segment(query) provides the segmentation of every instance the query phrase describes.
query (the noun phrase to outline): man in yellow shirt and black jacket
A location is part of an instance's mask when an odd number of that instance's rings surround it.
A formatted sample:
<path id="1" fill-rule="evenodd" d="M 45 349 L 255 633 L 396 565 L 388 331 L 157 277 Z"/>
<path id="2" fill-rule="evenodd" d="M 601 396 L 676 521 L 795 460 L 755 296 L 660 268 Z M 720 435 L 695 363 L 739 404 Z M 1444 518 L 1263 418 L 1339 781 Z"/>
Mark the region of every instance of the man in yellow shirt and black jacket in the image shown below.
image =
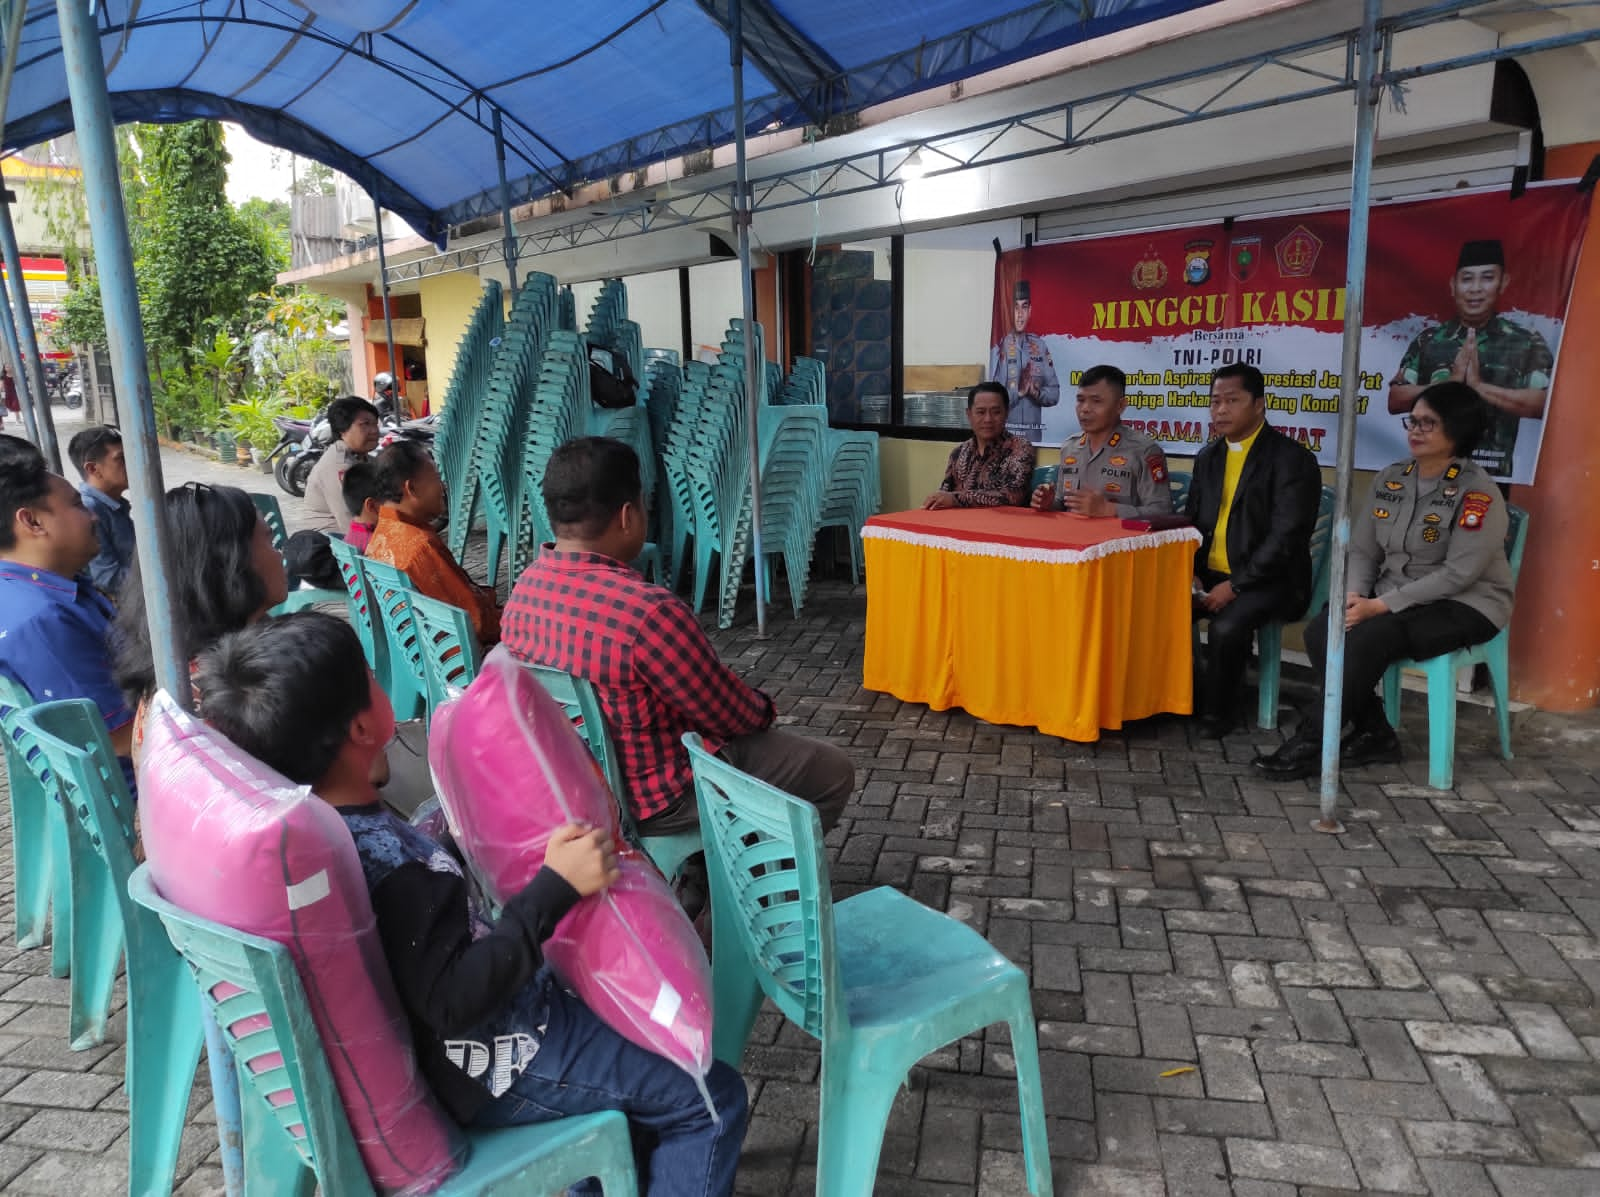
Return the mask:
<path id="1" fill-rule="evenodd" d="M 1301 619 L 1310 599 L 1312 572 L 1309 545 L 1318 514 L 1322 477 L 1313 453 L 1265 423 L 1265 379 L 1255 366 L 1234 363 L 1216 370 L 1211 385 L 1211 419 L 1216 438 L 1196 456 L 1185 515 L 1203 535 L 1196 557 L 1195 618 L 1210 620 L 1197 705 L 1204 735 L 1221 738 L 1238 725 L 1243 674 L 1256 630 L 1268 622 Z"/>

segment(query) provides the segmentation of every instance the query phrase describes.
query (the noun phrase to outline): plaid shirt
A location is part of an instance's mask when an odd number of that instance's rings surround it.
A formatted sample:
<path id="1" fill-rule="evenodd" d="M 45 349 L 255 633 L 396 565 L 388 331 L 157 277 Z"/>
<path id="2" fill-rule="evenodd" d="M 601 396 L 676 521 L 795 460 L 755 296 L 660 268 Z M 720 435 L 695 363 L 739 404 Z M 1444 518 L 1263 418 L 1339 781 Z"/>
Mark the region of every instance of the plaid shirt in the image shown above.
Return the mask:
<path id="1" fill-rule="evenodd" d="M 984 453 L 980 453 L 976 437 L 969 438 L 951 452 L 940 490 L 954 493 L 959 507 L 1018 506 L 1028 503 L 1034 459 L 1032 443 L 1022 436 L 1007 433 Z"/>
<path id="2" fill-rule="evenodd" d="M 687 732 L 699 732 L 714 753 L 729 739 L 767 729 L 775 718 L 772 700 L 747 684 L 721 662 L 690 607 L 668 590 L 649 583 L 628 565 L 599 554 L 558 552 L 548 544 L 516 583 L 502 620 L 502 642 L 517 658 L 570 673 L 594 685 L 616 751 L 628 799 L 640 820 L 662 812 L 693 787 L 690 760 L 680 738 Z"/>

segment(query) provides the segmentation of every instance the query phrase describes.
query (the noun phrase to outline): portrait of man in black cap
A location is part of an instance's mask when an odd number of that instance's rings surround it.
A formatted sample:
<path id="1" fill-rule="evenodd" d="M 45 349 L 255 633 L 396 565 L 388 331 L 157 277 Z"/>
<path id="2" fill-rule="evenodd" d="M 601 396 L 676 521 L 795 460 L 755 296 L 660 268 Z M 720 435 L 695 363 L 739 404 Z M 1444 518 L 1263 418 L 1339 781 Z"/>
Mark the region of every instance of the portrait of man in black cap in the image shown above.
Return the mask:
<path id="1" fill-rule="evenodd" d="M 1041 337 L 1025 331 L 1031 316 L 1031 285 L 1026 279 L 1013 284 L 1012 328 L 991 351 L 988 378 L 1005 386 L 1011 399 L 1007 429 L 1035 441 L 1042 435 L 1042 408 L 1057 406 L 1060 398 L 1060 385 L 1051 356 Z"/>
<path id="2" fill-rule="evenodd" d="M 1450 285 L 1457 316 L 1444 324 L 1425 328 L 1409 345 L 1388 388 L 1388 408 L 1391 413 L 1407 413 L 1418 394 L 1428 385 L 1445 380 L 1462 381 L 1474 388 L 1492 409 L 1489 429 L 1472 458 L 1496 477 L 1510 477 L 1519 421 L 1543 417 L 1555 357 L 1541 335 L 1498 314 L 1500 303 L 1510 281 L 1500 240 L 1472 240 L 1463 244 Z"/>

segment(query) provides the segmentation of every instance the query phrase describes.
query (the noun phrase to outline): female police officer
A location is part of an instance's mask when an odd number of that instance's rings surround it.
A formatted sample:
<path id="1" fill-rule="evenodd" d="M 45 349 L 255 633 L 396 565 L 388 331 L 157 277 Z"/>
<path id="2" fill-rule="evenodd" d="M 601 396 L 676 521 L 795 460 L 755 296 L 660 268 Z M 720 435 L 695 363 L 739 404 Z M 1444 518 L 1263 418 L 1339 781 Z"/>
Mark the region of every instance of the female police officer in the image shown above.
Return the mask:
<path id="1" fill-rule="evenodd" d="M 1498 487 L 1470 455 L 1487 430 L 1490 408 L 1466 383 L 1445 380 L 1420 392 L 1404 420 L 1412 457 L 1380 471 L 1368 501 L 1356 510 L 1343 615 L 1346 628 L 1343 716 L 1348 731 L 1341 744 L 1341 764 L 1345 767 L 1400 760 L 1400 745 L 1374 690 L 1389 665 L 1402 659 L 1424 659 L 1489 640 L 1510 619 L 1513 588 L 1505 547 L 1509 515 Z M 1252 763 L 1260 773 L 1277 780 L 1309 777 L 1320 769 L 1320 700 L 1278 752 L 1257 757 Z M 1306 644 L 1320 684 L 1325 666 L 1328 610 L 1324 609 L 1306 628 Z"/>

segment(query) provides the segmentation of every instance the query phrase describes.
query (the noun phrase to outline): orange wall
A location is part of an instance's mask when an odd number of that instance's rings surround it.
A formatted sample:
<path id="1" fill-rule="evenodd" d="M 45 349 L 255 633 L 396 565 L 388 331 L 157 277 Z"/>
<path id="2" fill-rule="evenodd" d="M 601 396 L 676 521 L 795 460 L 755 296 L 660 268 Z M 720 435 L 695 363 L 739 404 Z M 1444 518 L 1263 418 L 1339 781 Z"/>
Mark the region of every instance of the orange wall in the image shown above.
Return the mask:
<path id="1" fill-rule="evenodd" d="M 1596 520 L 1595 386 L 1600 377 L 1600 188 L 1592 197 L 1588 232 L 1576 275 L 1547 414 L 1535 485 L 1513 487 L 1512 501 L 1530 512 L 1529 535 L 1517 592 L 1510 647 L 1512 688 L 1515 696 L 1540 708 L 1570 712 L 1600 705 L 1600 550 L 1600 520 Z M 1600 142 L 1551 149 L 1546 158 L 1546 175 L 1552 178 L 1580 176 L 1600 148 Z"/>

